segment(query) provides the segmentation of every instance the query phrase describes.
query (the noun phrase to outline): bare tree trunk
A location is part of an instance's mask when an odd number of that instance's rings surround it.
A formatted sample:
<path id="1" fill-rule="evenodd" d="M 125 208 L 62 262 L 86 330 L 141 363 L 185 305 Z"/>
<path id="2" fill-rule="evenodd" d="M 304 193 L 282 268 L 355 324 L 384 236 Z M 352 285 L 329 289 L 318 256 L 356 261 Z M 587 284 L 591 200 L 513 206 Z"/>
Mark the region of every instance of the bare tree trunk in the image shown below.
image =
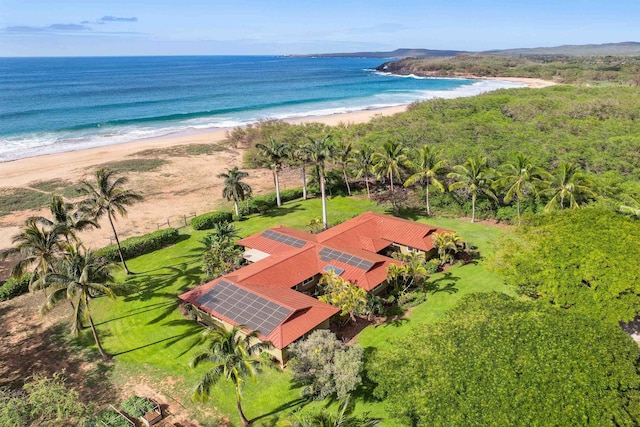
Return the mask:
<path id="1" fill-rule="evenodd" d="M 302 165 L 302 174 L 303 194 L 303 200 L 307 200 L 307 194 L 306 175 L 306 168 L 304 162 Z"/>
<path id="2" fill-rule="evenodd" d="M 367 191 L 367 195 L 370 200 L 370 189 L 369 184 L 368 175 L 369 174 L 365 173 L 365 180 Z"/>
<path id="3" fill-rule="evenodd" d="M 234 200 L 234 204 L 236 217 L 239 217 L 239 210 L 238 201 Z"/>
<path id="4" fill-rule="evenodd" d="M 343 167 L 343 174 L 346 186 L 348 191 L 348 195 L 351 196 L 351 192 L 349 183 L 345 167 Z"/>
<path id="5" fill-rule="evenodd" d="M 521 197 L 517 196 L 517 217 L 518 225 L 520 225 L 521 221 L 521 207 L 520 198 Z"/>
<path id="6" fill-rule="evenodd" d="M 324 171 L 323 169 L 319 171 L 320 176 L 319 177 L 321 190 L 322 208 L 323 228 L 324 230 L 328 229 L 327 210 L 326 195 L 325 182 Z"/>
<path id="7" fill-rule="evenodd" d="M 276 190 L 277 205 L 279 208 L 282 204 L 280 195 L 279 182 L 279 178 L 277 169 L 274 168 L 273 174 L 274 172 L 274 178 Z"/>
<path id="8" fill-rule="evenodd" d="M 394 207 L 394 211 L 396 209 L 396 205 L 394 189 L 393 177 L 393 173 L 390 173 L 389 175 L 390 181 L 391 194 L 392 206 Z"/>
<path id="9" fill-rule="evenodd" d="M 85 303 L 87 308 L 88 316 L 94 339 L 95 342 L 98 348 L 99 352 L 105 362 L 109 360 L 113 357 L 105 352 L 98 337 L 96 329 L 91 315 L 89 312 L 89 303 L 87 294 L 85 294 Z"/>
<path id="10" fill-rule="evenodd" d="M 117 245 L 119 256 L 121 260 L 124 269 L 127 275 L 133 274 L 132 273 L 128 268 L 125 261 L 123 256 L 120 242 L 113 222 L 111 215 L 109 211 L 107 211 L 107 215 L 112 229 L 114 234 L 114 235 Z"/>
<path id="11" fill-rule="evenodd" d="M 242 409 L 240 400 L 238 398 L 237 401 L 237 407 L 238 413 L 241 419 L 242 425 L 243 427 L 247 427 L 251 425 L 251 423 L 246 417 Z"/>
<path id="12" fill-rule="evenodd" d="M 472 217 L 471 222 L 474 223 L 475 221 L 475 216 L 476 198 L 476 194 L 475 191 L 472 195 Z"/>
<path id="13" fill-rule="evenodd" d="M 426 199 L 427 215 L 431 215 L 429 199 L 429 179 L 427 176 L 426 185 Z"/>

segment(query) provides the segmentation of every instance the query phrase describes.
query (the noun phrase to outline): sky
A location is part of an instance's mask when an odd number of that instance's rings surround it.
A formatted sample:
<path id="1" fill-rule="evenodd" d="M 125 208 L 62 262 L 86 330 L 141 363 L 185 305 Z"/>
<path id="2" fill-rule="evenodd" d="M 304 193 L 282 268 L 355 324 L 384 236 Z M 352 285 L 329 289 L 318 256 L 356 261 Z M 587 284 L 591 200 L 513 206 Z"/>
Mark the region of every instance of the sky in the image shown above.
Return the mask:
<path id="1" fill-rule="evenodd" d="M 397 48 L 418 48 L 475 51 L 495 49 L 636 41 L 640 41 L 640 1 L 634 0 L 514 0 L 508 1 L 482 0 L 371 0 L 367 1 L 339 0 L 308 1 L 303 0 L 46 0 L 0 0 L 0 56 L 120 56 L 143 55 L 274 55 L 393 50 Z"/>

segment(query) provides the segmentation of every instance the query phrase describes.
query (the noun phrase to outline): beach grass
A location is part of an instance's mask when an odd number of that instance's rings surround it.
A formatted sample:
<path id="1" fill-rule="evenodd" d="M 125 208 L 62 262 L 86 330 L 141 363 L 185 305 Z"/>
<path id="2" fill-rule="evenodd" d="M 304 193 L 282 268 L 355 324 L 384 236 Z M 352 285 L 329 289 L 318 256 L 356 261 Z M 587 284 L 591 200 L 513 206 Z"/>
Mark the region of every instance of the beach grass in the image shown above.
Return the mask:
<path id="1" fill-rule="evenodd" d="M 8 215 L 14 212 L 29 210 L 38 210 L 48 205 L 51 199 L 51 194 L 41 191 L 34 190 L 29 188 L 0 188 L 0 217 Z"/>
<path id="2" fill-rule="evenodd" d="M 183 157 L 205 155 L 209 155 L 218 152 L 225 151 L 227 148 L 217 143 L 212 143 L 208 144 L 190 144 L 178 145 L 170 147 L 150 149 L 140 151 L 133 154 L 130 156 L 149 157 Z"/>
<path id="3" fill-rule="evenodd" d="M 207 366 L 192 370 L 188 368 L 188 362 L 195 349 L 199 347 L 202 327 L 179 314 L 177 295 L 198 285 L 202 280 L 200 269 L 200 239 L 209 231 L 194 231 L 189 228 L 183 228 L 184 239 L 175 245 L 128 261 L 129 267 L 137 274 L 129 276 L 119 273 L 117 277 L 135 286 L 135 292 L 114 301 L 99 297 L 92 302 L 92 308 L 99 333 L 106 350 L 114 355 L 116 361 L 111 379 L 122 388 L 142 380 L 164 395 L 179 402 L 205 425 L 216 422 L 217 414 L 226 414 L 236 426 L 235 398 L 231 386 L 223 381 L 215 386 L 209 403 L 192 403 L 188 397 Z M 438 321 L 464 294 L 476 291 L 507 290 L 498 276 L 488 272 L 481 258 L 477 263 L 449 269 L 446 273 L 433 276 L 439 290 L 430 295 L 428 301 L 414 308 L 409 319 L 365 329 L 358 340 L 370 352 L 388 345 L 393 337 L 409 334 L 413 328 Z M 272 425 L 279 419 L 285 418 L 292 410 L 309 403 L 301 401 L 299 387 L 293 384 L 289 373 L 271 367 L 259 375 L 256 382 L 247 381 L 243 396 L 247 417 L 257 419 L 256 425 Z M 278 224 L 304 229 L 310 220 L 320 216 L 320 200 L 315 199 L 307 201 L 293 201 L 262 215 L 254 215 L 236 224 L 241 236 L 246 236 Z M 444 218 L 417 218 L 421 221 L 455 230 L 464 238 L 474 243 L 483 253 L 491 250 L 491 243 L 500 237 L 502 231 L 494 227 Z M 335 197 L 328 200 L 329 223 L 341 222 L 368 210 L 383 212 L 388 208 L 365 199 Z M 387 418 L 383 402 L 372 400 L 371 396 L 361 392 L 356 401 L 356 413 L 368 411 L 374 416 Z M 91 336 L 87 330 L 81 338 L 86 345 L 91 345 Z M 320 408 L 328 402 L 310 403 Z M 383 425 L 394 425 L 389 420 Z"/>
<path id="4" fill-rule="evenodd" d="M 138 173 L 155 171 L 162 166 L 170 162 L 167 160 L 155 158 L 150 158 L 140 159 L 136 158 L 134 159 L 129 159 L 118 161 L 105 163 L 93 166 L 87 169 L 94 171 L 100 168 L 108 168 L 120 174 L 129 173 Z"/>
<path id="5" fill-rule="evenodd" d="M 52 194 L 60 195 L 66 198 L 73 198 L 78 196 L 76 189 L 78 186 L 78 184 L 66 180 L 60 179 L 54 179 L 50 180 L 31 182 L 28 187 L 34 189 Z"/>

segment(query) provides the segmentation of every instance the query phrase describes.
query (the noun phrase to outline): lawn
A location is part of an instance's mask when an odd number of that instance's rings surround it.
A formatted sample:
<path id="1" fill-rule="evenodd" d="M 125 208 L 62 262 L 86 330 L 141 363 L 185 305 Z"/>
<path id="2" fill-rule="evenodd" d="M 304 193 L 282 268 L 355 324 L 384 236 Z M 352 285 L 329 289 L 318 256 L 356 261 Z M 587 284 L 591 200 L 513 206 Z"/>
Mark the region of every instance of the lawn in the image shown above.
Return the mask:
<path id="1" fill-rule="evenodd" d="M 191 371 L 187 365 L 194 348 L 199 347 L 200 326 L 182 317 L 177 309 L 177 295 L 201 282 L 199 266 L 199 240 L 208 232 L 183 229 L 184 240 L 171 247 L 129 261 L 128 265 L 136 274 L 125 279 L 136 287 L 137 291 L 114 301 L 101 298 L 92 302 L 92 308 L 105 349 L 115 356 L 115 366 L 112 373 L 112 380 L 123 387 L 142 380 L 164 395 L 179 402 L 191 410 L 197 418 L 205 423 L 215 423 L 217 412 L 229 416 L 232 421 L 236 420 L 235 397 L 232 388 L 223 382 L 217 385 L 208 404 L 192 404 L 189 398 L 192 389 L 206 368 Z M 442 317 L 464 294 L 475 291 L 506 290 L 499 277 L 487 271 L 481 258 L 477 264 L 451 268 L 446 273 L 433 276 L 439 290 L 431 295 L 428 301 L 414 308 L 409 319 L 365 329 L 359 339 L 359 343 L 371 351 L 389 344 L 393 337 L 408 334 L 416 326 L 432 323 Z M 244 402 L 246 416 L 268 422 L 256 424 L 272 424 L 275 419 L 287 415 L 291 409 L 300 405 L 300 390 L 292 386 L 290 374 L 274 369 L 269 369 L 259 375 L 257 383 L 246 382 Z M 246 236 L 278 224 L 304 230 L 311 219 L 320 216 L 320 200 L 290 202 L 267 214 L 253 216 L 236 224 L 241 236 Z M 466 240 L 477 246 L 484 256 L 491 251 L 491 243 L 498 239 L 502 231 L 495 227 L 468 223 L 446 218 L 410 218 L 457 231 Z M 384 212 L 385 208 L 365 199 L 336 197 L 328 201 L 329 223 L 341 222 L 368 210 Z M 370 411 L 375 416 L 385 417 L 384 406 L 379 402 L 365 397 L 357 401 L 356 412 Z M 82 338 L 88 345 L 92 340 L 88 334 Z"/>

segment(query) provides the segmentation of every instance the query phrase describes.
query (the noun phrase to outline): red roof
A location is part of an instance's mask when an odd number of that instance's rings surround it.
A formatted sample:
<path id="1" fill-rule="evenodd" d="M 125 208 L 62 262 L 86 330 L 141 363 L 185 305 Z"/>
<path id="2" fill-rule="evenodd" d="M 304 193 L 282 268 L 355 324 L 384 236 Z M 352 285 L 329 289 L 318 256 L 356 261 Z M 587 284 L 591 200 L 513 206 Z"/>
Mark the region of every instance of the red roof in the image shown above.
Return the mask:
<path id="1" fill-rule="evenodd" d="M 223 279 L 232 284 L 290 309 L 292 313 L 285 319 L 267 336 L 261 338 L 272 342 L 276 348 L 283 348 L 313 329 L 340 310 L 290 288 L 312 277 L 323 273 L 328 264 L 343 270 L 341 277 L 370 292 L 386 280 L 386 271 L 390 264 L 401 264 L 401 262 L 377 253 L 394 243 L 427 251 L 433 249 L 432 233 L 445 231 L 431 226 L 377 213 L 368 212 L 316 235 L 282 226 L 270 228 L 272 238 L 264 236 L 264 231 L 237 241 L 240 245 L 270 254 L 270 256 L 183 294 L 179 297 L 209 312 L 207 307 L 199 306 L 196 300 Z M 347 262 L 354 257 L 370 261 L 371 266 L 361 263 L 362 268 L 333 259 L 326 261 L 321 259 L 320 252 L 324 249 L 330 249 L 349 255 Z M 233 319 L 227 318 L 218 313 L 210 313 L 216 317 L 232 325 L 238 325 Z"/>
<path id="2" fill-rule="evenodd" d="M 260 334 L 259 336 L 262 341 L 270 341 L 277 349 L 282 349 L 312 330 L 341 310 L 304 294 L 288 289 L 232 283 L 233 285 L 285 307 L 292 311 L 275 329 L 265 336 Z M 219 284 L 224 278 L 220 278 L 204 284 L 179 296 L 183 301 L 188 302 L 228 324 L 240 326 L 235 320 L 198 303 L 197 299 Z M 225 280 L 229 280 L 229 276 L 225 276 Z"/>
<path id="3" fill-rule="evenodd" d="M 437 232 L 448 231 L 431 226 L 395 217 L 371 212 L 367 212 L 352 219 L 322 232 L 317 235 L 318 242 L 324 245 L 334 247 L 338 245 L 361 249 L 369 251 L 371 246 L 378 251 L 393 243 L 411 247 L 427 252 L 433 249 L 432 233 Z"/>

